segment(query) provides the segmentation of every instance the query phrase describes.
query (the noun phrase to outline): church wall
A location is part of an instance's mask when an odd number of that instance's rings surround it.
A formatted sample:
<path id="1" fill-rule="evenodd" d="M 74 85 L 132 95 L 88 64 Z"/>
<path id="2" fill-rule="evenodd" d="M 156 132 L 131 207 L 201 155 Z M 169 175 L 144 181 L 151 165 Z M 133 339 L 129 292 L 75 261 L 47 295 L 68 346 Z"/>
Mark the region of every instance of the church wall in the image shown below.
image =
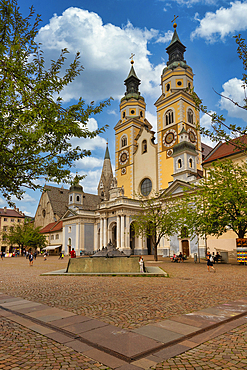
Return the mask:
<path id="1" fill-rule="evenodd" d="M 152 182 L 152 191 L 157 192 L 158 188 L 157 187 L 157 151 L 156 146 L 151 142 L 152 134 L 144 129 L 141 135 L 138 140 L 138 147 L 136 152 L 133 157 L 134 165 L 134 194 L 141 194 L 141 183 L 145 178 L 149 178 Z M 143 154 L 143 150 L 142 146 L 143 140 L 147 140 L 147 152 Z"/>
<path id="2" fill-rule="evenodd" d="M 84 251 L 93 253 L 94 249 L 94 224 L 92 223 L 85 223 L 84 226 L 84 242 L 83 240 Z"/>
<path id="3" fill-rule="evenodd" d="M 65 228 L 65 235 L 64 246 L 65 252 L 67 255 L 69 251 L 68 248 L 69 243 L 68 241 L 70 237 L 71 239 L 71 249 L 73 248 L 78 252 L 76 249 L 76 223 L 64 226 Z"/>
<path id="4" fill-rule="evenodd" d="M 37 227 L 44 227 L 50 223 L 54 222 L 56 221 L 49 199 L 47 192 L 43 192 L 41 196 L 40 200 L 35 216 L 34 226 Z"/>

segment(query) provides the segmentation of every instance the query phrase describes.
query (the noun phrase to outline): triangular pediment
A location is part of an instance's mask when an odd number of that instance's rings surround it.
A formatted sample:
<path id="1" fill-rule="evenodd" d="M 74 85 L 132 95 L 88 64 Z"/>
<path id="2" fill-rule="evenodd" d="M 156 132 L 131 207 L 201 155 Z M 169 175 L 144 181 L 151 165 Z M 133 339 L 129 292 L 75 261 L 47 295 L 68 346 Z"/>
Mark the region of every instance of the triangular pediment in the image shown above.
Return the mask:
<path id="1" fill-rule="evenodd" d="M 72 217 L 77 216 L 77 213 L 74 211 L 70 209 L 68 209 L 64 214 L 62 218 L 63 219 L 69 218 Z"/>
<path id="2" fill-rule="evenodd" d="M 182 195 L 187 192 L 193 192 L 196 188 L 196 187 L 186 182 L 179 180 L 175 180 L 167 189 L 162 192 L 161 197 L 175 196 L 179 194 L 180 195 Z"/>

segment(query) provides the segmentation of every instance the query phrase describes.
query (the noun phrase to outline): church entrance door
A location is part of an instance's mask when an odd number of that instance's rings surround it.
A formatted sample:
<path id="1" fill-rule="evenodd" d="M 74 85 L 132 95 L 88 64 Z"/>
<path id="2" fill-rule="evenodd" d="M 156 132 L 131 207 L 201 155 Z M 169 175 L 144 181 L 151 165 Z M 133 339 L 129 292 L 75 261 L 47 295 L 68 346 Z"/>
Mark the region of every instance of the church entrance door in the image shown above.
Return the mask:
<path id="1" fill-rule="evenodd" d="M 187 240 L 182 240 L 182 254 L 187 256 L 188 258 L 189 256 L 189 241 Z"/>
<path id="2" fill-rule="evenodd" d="M 112 228 L 112 243 L 114 246 L 115 247 L 117 246 L 117 242 L 116 237 L 117 239 L 117 226 L 115 223 Z"/>

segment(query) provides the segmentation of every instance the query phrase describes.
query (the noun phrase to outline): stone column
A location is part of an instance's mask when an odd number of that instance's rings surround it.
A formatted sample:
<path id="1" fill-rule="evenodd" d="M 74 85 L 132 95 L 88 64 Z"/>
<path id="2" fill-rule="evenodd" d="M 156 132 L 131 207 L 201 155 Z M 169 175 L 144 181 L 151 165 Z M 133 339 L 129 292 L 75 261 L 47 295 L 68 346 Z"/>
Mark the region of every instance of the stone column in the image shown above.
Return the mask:
<path id="1" fill-rule="evenodd" d="M 121 249 L 122 251 L 125 247 L 124 238 L 124 217 L 125 216 L 121 215 Z"/>
<path id="2" fill-rule="evenodd" d="M 62 251 L 65 253 L 63 254 L 68 254 L 67 240 L 65 240 L 65 226 L 63 226 L 62 237 L 63 238 L 62 241 Z"/>
<path id="3" fill-rule="evenodd" d="M 107 218 L 104 218 L 104 222 L 102 223 L 104 223 L 103 230 L 104 228 L 103 237 L 103 244 L 105 248 L 107 244 Z"/>
<path id="4" fill-rule="evenodd" d="M 80 223 L 77 223 L 76 226 L 76 240 L 75 244 L 76 254 L 79 255 L 80 247 L 79 239 L 80 235 Z"/>
<path id="5" fill-rule="evenodd" d="M 103 220 L 101 217 L 100 222 L 100 249 L 102 249 L 103 243 Z"/>
<path id="6" fill-rule="evenodd" d="M 98 235 L 97 224 L 95 221 L 94 226 L 94 251 L 97 251 L 98 247 Z"/>
<path id="7" fill-rule="evenodd" d="M 117 216 L 117 248 L 121 248 L 121 231 L 120 220 L 120 216 Z"/>

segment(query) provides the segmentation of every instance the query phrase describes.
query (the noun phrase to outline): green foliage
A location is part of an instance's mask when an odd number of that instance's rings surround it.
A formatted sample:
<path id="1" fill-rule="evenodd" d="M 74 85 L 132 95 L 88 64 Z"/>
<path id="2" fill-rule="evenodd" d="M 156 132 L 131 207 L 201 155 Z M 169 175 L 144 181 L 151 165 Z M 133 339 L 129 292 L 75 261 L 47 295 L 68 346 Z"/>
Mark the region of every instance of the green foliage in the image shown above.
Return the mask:
<path id="1" fill-rule="evenodd" d="M 230 228 L 238 235 L 238 238 L 244 238 L 247 228 L 247 205 L 246 201 L 247 187 L 247 163 L 234 164 L 231 160 L 221 162 L 217 162 L 208 170 L 206 178 L 195 188 L 194 194 L 186 197 L 180 204 L 182 222 L 188 227 L 191 236 L 196 234 L 201 236 L 210 235 L 220 236 Z"/>
<path id="2" fill-rule="evenodd" d="M 154 259 L 157 260 L 157 248 L 160 241 L 162 237 L 168 237 L 177 233 L 178 229 L 178 223 L 180 219 L 177 211 L 176 202 L 171 200 L 156 196 L 154 196 L 149 199 L 140 198 L 140 205 L 141 209 L 140 212 L 132 217 L 134 223 L 133 223 L 136 236 L 146 237 L 151 239 L 151 242 L 154 249 Z"/>
<path id="3" fill-rule="evenodd" d="M 62 69 L 66 61 L 67 49 L 62 50 L 57 61 L 52 61 L 49 69 L 45 69 L 45 61 L 40 46 L 35 41 L 40 21 L 40 15 L 35 16 L 32 6 L 28 16 L 24 19 L 17 5 L 17 0 L 1 0 L 0 5 L 0 128 L 1 132 L 0 145 L 0 190 L 11 206 L 11 196 L 15 195 L 20 200 L 24 192 L 23 187 L 34 189 L 40 188 L 36 180 L 43 177 L 45 181 L 66 182 L 71 182 L 70 166 L 77 160 L 91 154 L 89 150 L 83 150 L 79 147 L 73 148 L 71 142 L 71 138 L 93 138 L 104 130 L 106 126 L 93 132 L 87 128 L 88 118 L 102 111 L 104 107 L 110 103 L 110 98 L 96 106 L 93 101 L 87 106 L 81 97 L 78 102 L 64 109 L 62 99 L 60 95 L 64 88 L 76 78 L 83 69 L 79 62 L 79 53 L 77 53 L 73 61 L 62 76 Z"/>
<path id="4" fill-rule="evenodd" d="M 4 234 L 9 245 L 17 245 L 21 248 L 32 248 L 36 249 L 38 247 L 43 248 L 46 244 L 46 239 L 44 235 L 40 233 L 40 227 L 34 228 L 34 227 L 33 223 L 29 223 L 25 222 L 25 223 L 16 224 L 15 226 L 11 227 L 10 231 L 8 233 Z"/>
<path id="5" fill-rule="evenodd" d="M 202 101 L 192 89 L 191 92 L 194 101 L 196 105 L 197 109 L 209 116 L 211 119 L 211 130 L 200 127 L 201 133 L 209 137 L 213 141 L 224 141 L 228 142 L 235 138 L 247 134 L 247 127 L 241 127 L 234 124 L 228 124 L 223 116 L 208 110 L 207 106 L 204 105 Z M 237 51 L 238 55 L 242 62 L 244 71 L 247 71 L 247 49 L 245 41 L 239 34 L 238 36 L 234 36 L 236 42 L 238 46 Z M 243 110 L 247 110 L 247 105 L 246 92 L 245 90 L 247 86 L 247 74 L 243 72 L 243 79 L 242 77 L 243 85 L 243 94 L 245 94 L 245 98 L 243 101 L 243 105 L 226 96 L 216 93 L 223 98 L 228 100 L 234 105 Z M 244 151 L 247 151 L 246 145 L 243 141 L 239 140 L 235 140 L 233 144 L 237 148 Z"/>

